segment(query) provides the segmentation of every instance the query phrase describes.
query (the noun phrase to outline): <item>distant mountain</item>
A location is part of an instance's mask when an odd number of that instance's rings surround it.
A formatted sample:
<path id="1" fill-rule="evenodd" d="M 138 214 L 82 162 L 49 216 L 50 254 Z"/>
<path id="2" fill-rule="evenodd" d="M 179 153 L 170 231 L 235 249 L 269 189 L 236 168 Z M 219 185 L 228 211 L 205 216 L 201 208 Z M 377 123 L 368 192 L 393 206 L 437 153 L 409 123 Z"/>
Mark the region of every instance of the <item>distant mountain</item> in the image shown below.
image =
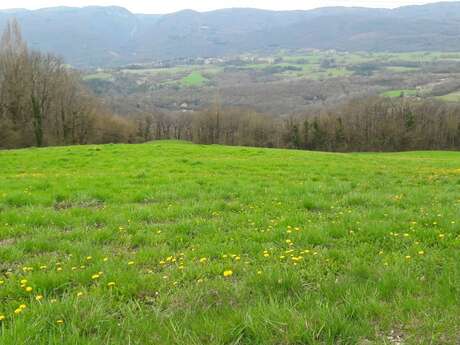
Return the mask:
<path id="1" fill-rule="evenodd" d="M 129 63 L 186 57 L 209 57 L 255 51 L 269 51 L 282 48 L 315 48 L 322 49 L 382 51 L 421 51 L 425 50 L 460 51 L 460 2 L 444 2 L 429 5 L 401 7 L 393 10 L 360 8 L 332 7 L 306 11 L 271 11 L 252 9 L 227 9 L 203 13 L 187 10 L 165 15 L 134 14 L 121 7 L 86 7 L 82 8 L 60 7 L 31 11 L 22 9 L 0 10 L 0 30 L 13 17 L 17 18 L 31 47 L 60 54 L 70 63 L 77 66 L 111 66 Z"/>

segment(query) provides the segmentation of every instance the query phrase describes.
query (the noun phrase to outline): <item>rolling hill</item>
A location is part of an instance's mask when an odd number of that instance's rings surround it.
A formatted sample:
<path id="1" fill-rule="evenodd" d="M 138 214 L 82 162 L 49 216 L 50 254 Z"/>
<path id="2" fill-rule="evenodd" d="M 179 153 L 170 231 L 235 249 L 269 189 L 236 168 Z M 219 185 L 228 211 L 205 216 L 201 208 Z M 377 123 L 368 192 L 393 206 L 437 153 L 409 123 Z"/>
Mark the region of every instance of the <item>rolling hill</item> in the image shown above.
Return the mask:
<path id="1" fill-rule="evenodd" d="M 249 344 L 253 345 L 338 344 L 458 344 L 460 328 L 460 268 L 460 230 L 458 224 L 460 157 L 458 152 L 343 154 L 237 147 L 209 146 L 160 141 L 139 145 L 100 145 L 0 151 L 0 337 L 2 345 L 32 344 L 43 345 L 199 344 L 206 345 Z"/>
<path id="2" fill-rule="evenodd" d="M 379 9 L 335 7 L 304 11 L 271 11 L 252 9 L 226 9 L 203 13 L 187 10 L 165 15 L 134 14 L 121 7 L 89 7 L 79 8 L 59 7 L 31 11 L 20 9 L 0 11 L 0 29 L 4 26 L 7 20 L 16 17 L 21 24 L 26 38 L 32 47 L 62 55 L 70 63 L 77 66 L 109 66 L 136 62 L 187 57 L 210 57 L 254 51 L 271 51 L 282 48 L 311 48 L 355 51 L 359 50 L 376 51 L 423 51 L 427 50 L 450 51 L 460 50 L 460 2 L 445 2 L 430 5 L 401 7 L 393 10 Z"/>

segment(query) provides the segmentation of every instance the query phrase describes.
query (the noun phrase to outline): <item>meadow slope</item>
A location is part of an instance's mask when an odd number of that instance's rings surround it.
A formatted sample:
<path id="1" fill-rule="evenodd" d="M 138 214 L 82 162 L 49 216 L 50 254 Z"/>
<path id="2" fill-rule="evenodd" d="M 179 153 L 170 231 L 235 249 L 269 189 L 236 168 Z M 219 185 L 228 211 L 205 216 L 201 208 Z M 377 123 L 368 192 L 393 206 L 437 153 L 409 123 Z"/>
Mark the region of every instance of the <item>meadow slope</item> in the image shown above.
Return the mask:
<path id="1" fill-rule="evenodd" d="M 458 344 L 460 339 L 460 152 L 434 152 L 379 154 L 337 154 L 236 147 L 204 146 L 175 142 L 156 142 L 140 145 L 108 145 L 0 151 L 0 341 L 2 345 L 39 344 L 198 344 Z"/>

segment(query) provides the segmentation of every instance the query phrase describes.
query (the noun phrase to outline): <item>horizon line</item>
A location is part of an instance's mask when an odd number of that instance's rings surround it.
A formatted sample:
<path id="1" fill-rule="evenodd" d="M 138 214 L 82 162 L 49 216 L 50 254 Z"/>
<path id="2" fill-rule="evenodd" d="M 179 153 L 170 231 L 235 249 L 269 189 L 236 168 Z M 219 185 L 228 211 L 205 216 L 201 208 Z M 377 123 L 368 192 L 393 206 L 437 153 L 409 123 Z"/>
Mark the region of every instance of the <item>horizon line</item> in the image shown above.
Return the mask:
<path id="1" fill-rule="evenodd" d="M 131 13 L 137 15 L 165 15 L 183 12 L 186 11 L 190 11 L 198 13 L 206 13 L 225 10 L 233 10 L 238 9 L 255 10 L 275 12 L 303 12 L 312 11 L 320 9 L 333 8 L 354 8 L 358 9 L 393 10 L 406 7 L 423 6 L 450 3 L 460 3 L 460 1 L 439 1 L 437 2 L 428 2 L 421 4 L 410 4 L 393 7 L 377 7 L 353 5 L 327 6 L 323 6 L 306 9 L 280 9 L 282 10 L 253 7 L 225 7 L 206 10 L 198 10 L 190 8 L 184 8 L 176 11 L 160 13 L 158 12 L 141 12 L 133 11 L 126 7 L 117 5 L 99 5 L 77 6 L 50 6 L 31 9 L 32 8 L 0 8 L 0 12 L 28 11 L 31 12 L 46 10 L 63 8 L 72 9 L 99 8 L 118 8 L 126 10 Z"/>

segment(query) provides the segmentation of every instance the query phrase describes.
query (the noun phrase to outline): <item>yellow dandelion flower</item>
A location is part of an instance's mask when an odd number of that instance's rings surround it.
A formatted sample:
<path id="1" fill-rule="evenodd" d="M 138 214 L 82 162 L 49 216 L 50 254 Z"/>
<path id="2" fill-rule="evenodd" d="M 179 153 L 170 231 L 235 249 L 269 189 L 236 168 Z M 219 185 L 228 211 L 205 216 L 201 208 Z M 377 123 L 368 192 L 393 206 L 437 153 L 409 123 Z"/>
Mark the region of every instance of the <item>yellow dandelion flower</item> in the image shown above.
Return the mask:
<path id="1" fill-rule="evenodd" d="M 419 255 L 423 255 L 426 253 L 423 251 L 419 251 L 418 253 Z"/>
<path id="2" fill-rule="evenodd" d="M 134 265 L 134 261 L 130 261 L 129 260 L 128 265 Z"/>
<path id="3" fill-rule="evenodd" d="M 102 259 L 104 260 L 102 261 L 107 262 L 108 261 L 108 257 L 106 257 Z"/>
<path id="4" fill-rule="evenodd" d="M 0 280 L 0 285 L 3 285 L 4 283 L 4 281 L 2 280 Z"/>
<path id="5" fill-rule="evenodd" d="M 36 301 L 39 301 L 43 299 L 43 296 L 41 295 L 37 295 L 35 298 Z"/>
<path id="6" fill-rule="evenodd" d="M 94 280 L 95 280 L 101 277 L 100 276 L 99 274 L 94 274 L 90 277 Z"/>
<path id="7" fill-rule="evenodd" d="M 14 313 L 17 315 L 23 312 L 26 307 L 23 303 L 22 305 L 21 305 L 16 309 L 15 309 Z"/>
<path id="8" fill-rule="evenodd" d="M 27 284 L 28 280 L 24 279 L 23 279 L 19 282 L 22 284 Z"/>
<path id="9" fill-rule="evenodd" d="M 77 295 L 77 297 L 81 297 L 85 294 L 82 292 L 78 292 Z"/>
<path id="10" fill-rule="evenodd" d="M 233 275 L 233 271 L 231 270 L 227 270 L 223 272 L 224 277 L 229 277 Z"/>
<path id="11" fill-rule="evenodd" d="M 257 274 L 260 275 L 262 274 L 262 271 L 257 271 Z"/>
<path id="12" fill-rule="evenodd" d="M 58 324 L 63 324 L 64 322 L 64 320 L 60 319 L 55 322 Z"/>
<path id="13" fill-rule="evenodd" d="M 29 286 L 28 286 L 25 288 L 26 292 L 32 292 L 33 290 L 33 288 Z"/>
<path id="14" fill-rule="evenodd" d="M 0 314 L 0 322 L 5 320 L 6 318 L 4 315 Z"/>
<path id="15" fill-rule="evenodd" d="M 406 257 L 404 258 L 408 260 L 412 258 L 411 257 L 410 255 L 406 255 L 408 256 L 404 256 Z"/>
<path id="16" fill-rule="evenodd" d="M 92 260 L 92 256 L 87 256 L 86 259 L 88 261 Z"/>
<path id="17" fill-rule="evenodd" d="M 199 262 L 200 260 L 200 263 L 203 263 L 207 261 L 207 258 L 200 258 Z"/>
<path id="18" fill-rule="evenodd" d="M 110 282 L 106 285 L 109 287 L 113 287 L 117 284 L 114 282 Z"/>

